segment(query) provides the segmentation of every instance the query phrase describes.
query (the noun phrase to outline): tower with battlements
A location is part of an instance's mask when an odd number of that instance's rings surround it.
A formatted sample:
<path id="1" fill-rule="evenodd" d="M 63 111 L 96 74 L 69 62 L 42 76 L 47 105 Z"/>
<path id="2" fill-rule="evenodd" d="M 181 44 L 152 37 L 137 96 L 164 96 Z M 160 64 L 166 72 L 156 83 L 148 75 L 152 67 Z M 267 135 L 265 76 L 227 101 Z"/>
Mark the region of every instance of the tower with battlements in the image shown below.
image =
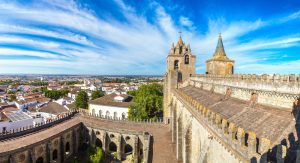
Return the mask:
<path id="1" fill-rule="evenodd" d="M 174 42 L 167 57 L 167 68 L 164 81 L 164 95 L 165 93 L 164 100 L 164 117 L 170 117 L 170 110 L 168 106 L 170 103 L 169 95 L 172 88 L 177 88 L 192 75 L 196 74 L 195 73 L 195 64 L 196 56 L 192 54 L 191 49 L 189 43 L 187 46 L 183 41 L 181 35 L 178 40 L 176 46 L 174 46 Z"/>
<path id="2" fill-rule="evenodd" d="M 219 34 L 218 43 L 215 51 L 213 55 L 213 58 L 206 61 L 206 74 L 221 75 L 226 75 L 233 74 L 234 72 L 234 61 L 229 59 L 226 54 L 224 48 L 222 39 L 221 34 Z"/>

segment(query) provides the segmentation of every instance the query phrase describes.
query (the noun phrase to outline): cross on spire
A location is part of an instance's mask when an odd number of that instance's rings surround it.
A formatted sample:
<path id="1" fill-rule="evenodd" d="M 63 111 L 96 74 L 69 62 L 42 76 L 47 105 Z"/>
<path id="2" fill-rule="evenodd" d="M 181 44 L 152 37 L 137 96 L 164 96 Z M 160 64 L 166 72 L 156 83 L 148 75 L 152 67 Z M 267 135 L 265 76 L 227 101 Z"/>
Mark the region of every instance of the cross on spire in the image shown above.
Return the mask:
<path id="1" fill-rule="evenodd" d="M 180 36 L 181 38 L 182 31 L 181 30 L 178 32 Z"/>

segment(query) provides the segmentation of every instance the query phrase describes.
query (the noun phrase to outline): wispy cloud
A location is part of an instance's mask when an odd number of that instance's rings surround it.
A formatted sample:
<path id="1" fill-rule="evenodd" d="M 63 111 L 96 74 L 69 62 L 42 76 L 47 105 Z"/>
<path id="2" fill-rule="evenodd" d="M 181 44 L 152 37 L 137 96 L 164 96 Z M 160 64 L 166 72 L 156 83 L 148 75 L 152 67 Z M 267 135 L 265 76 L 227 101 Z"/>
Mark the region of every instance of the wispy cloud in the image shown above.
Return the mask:
<path id="1" fill-rule="evenodd" d="M 277 53 L 271 50 L 297 46 L 300 40 L 296 34 L 292 36 L 280 36 L 276 38 L 259 37 L 241 42 L 240 38 L 258 30 L 271 26 L 276 21 L 282 23 L 299 19 L 299 11 L 273 20 L 263 20 L 259 18 L 250 21 L 248 20 L 230 21 L 223 17 L 207 20 L 208 27 L 207 31 L 197 31 L 199 24 L 195 24 L 191 19 L 184 14 L 180 14 L 179 19 L 175 18 L 172 14 L 167 12 L 166 8 L 159 3 L 154 1 L 146 7 L 151 8 L 152 21 L 145 15 L 138 13 L 134 6 L 129 5 L 120 0 L 113 1 L 119 11 L 126 20 L 122 21 L 114 17 L 104 18 L 97 17 L 97 11 L 93 10 L 87 6 L 76 1 L 58 0 L 49 1 L 43 0 L 30 3 L 25 5 L 21 2 L 15 1 L 6 1 L 0 4 L 0 45 L 4 45 L 0 49 L 0 56 L 26 56 L 36 57 L 35 59 L 7 58 L 0 61 L 0 73 L 39 73 L 39 68 L 48 73 L 77 73 L 100 74 L 163 74 L 165 70 L 165 60 L 172 42 L 178 41 L 178 31 L 183 31 L 183 36 L 186 43 L 190 43 L 193 53 L 197 55 L 197 67 L 198 73 L 204 72 L 204 63 L 212 54 L 216 45 L 218 33 L 222 32 L 226 50 L 230 58 L 237 61 L 237 68 L 241 72 L 258 64 L 262 60 L 267 60 Z M 269 52 L 258 52 L 265 49 Z M 269 70 L 273 70 L 272 66 L 268 66 Z M 248 55 L 253 52 L 256 55 Z M 296 63 L 285 62 L 290 64 Z M 23 49 L 20 47 L 28 47 Z"/>

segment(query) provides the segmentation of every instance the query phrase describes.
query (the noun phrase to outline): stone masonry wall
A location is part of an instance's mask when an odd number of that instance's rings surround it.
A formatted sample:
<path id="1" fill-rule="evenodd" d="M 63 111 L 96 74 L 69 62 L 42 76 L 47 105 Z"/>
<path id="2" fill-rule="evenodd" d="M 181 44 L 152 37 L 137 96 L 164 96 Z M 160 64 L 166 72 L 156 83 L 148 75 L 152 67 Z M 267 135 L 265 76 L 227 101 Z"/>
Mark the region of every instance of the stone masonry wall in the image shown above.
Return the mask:
<path id="1" fill-rule="evenodd" d="M 290 110 L 293 108 L 293 104 L 295 100 L 299 99 L 300 87 L 300 81 L 299 76 L 293 75 L 229 75 L 225 76 L 207 75 L 195 75 L 190 78 L 190 85 L 207 90 L 210 90 L 216 93 L 223 94 L 225 95 L 227 90 L 230 89 L 232 97 L 237 98 L 243 100 L 250 100 L 253 94 L 256 94 L 257 98 L 257 103 L 262 104 L 283 108 Z"/>

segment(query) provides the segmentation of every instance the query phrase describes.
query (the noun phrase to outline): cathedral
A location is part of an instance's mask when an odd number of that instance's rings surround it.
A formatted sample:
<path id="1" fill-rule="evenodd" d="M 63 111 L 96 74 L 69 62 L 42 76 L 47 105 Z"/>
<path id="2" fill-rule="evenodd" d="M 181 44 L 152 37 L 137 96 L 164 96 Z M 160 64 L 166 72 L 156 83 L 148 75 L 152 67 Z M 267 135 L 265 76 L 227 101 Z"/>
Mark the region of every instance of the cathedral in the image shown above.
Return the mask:
<path id="1" fill-rule="evenodd" d="M 264 75 L 248 74 L 234 74 L 234 60 L 229 59 L 225 51 L 221 35 L 219 35 L 216 48 L 211 59 L 206 61 L 206 73 L 202 74 L 196 74 L 195 69 L 196 57 L 192 52 L 190 46 L 185 44 L 180 36 L 176 46 L 172 45 L 171 49 L 167 57 L 167 67 L 164 81 L 164 118 L 168 119 L 171 124 L 172 138 L 172 142 L 176 144 L 176 157 L 177 161 L 187 163 L 194 163 L 211 162 L 218 163 L 223 162 L 234 163 L 245 162 L 258 163 L 277 162 L 281 163 L 286 162 L 300 162 L 300 150 L 297 145 L 299 142 L 299 116 L 297 116 L 299 112 L 300 76 L 292 74 L 288 75 L 262 74 Z"/>

